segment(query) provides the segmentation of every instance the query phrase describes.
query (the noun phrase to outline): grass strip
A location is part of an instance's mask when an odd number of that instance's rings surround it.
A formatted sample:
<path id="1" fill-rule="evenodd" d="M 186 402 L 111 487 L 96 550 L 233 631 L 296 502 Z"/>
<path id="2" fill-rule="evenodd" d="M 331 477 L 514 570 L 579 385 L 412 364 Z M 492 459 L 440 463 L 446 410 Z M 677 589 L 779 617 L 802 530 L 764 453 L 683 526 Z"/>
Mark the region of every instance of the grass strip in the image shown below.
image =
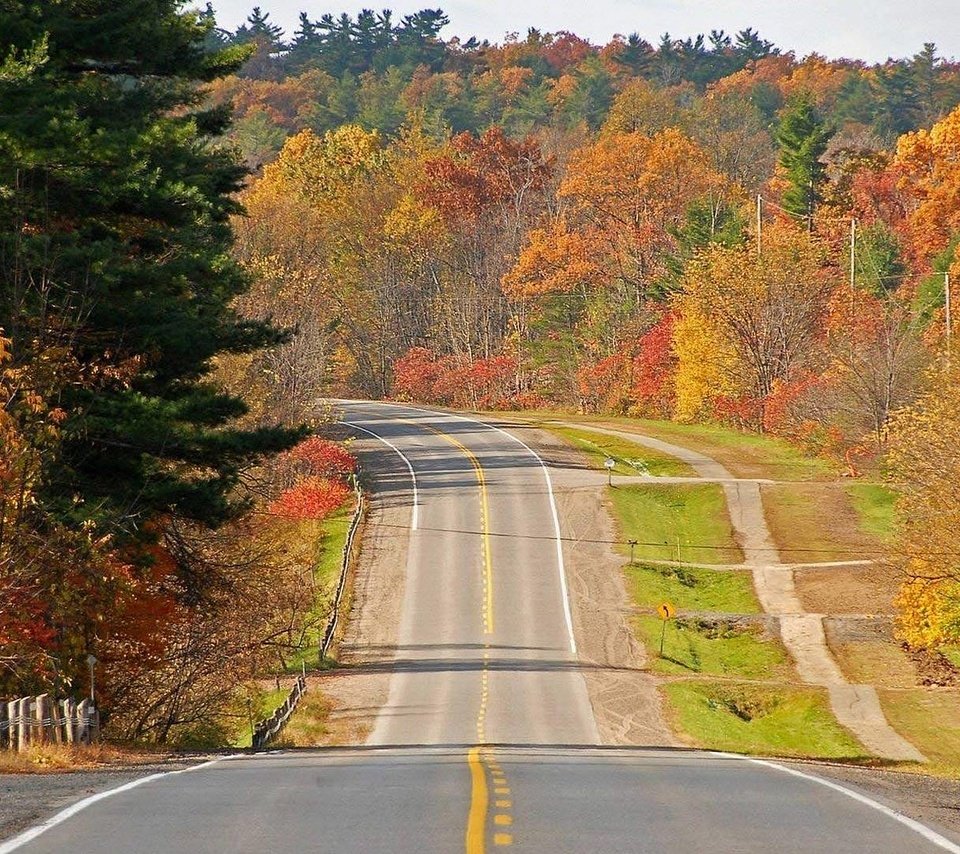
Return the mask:
<path id="1" fill-rule="evenodd" d="M 748 679 L 769 680 L 790 678 L 790 665 L 786 654 L 781 644 L 765 637 L 762 626 L 722 617 L 680 617 L 668 620 L 665 629 L 661 620 L 653 616 L 640 616 L 635 622 L 637 632 L 650 654 L 650 668 L 656 672 L 673 675 L 733 676 Z M 663 631 L 663 656 L 658 655 Z"/>
<path id="2" fill-rule="evenodd" d="M 884 543 L 892 542 L 894 531 L 896 491 L 884 485 L 873 483 L 849 483 L 844 486 L 847 493 L 859 518 L 860 526 L 864 533 L 877 538 Z"/>
<path id="3" fill-rule="evenodd" d="M 637 560 L 677 560 L 696 563 L 740 563 L 744 559 L 734 537 L 734 532 L 728 516 L 723 489 L 717 484 L 644 484 L 615 486 L 607 490 L 622 540 L 636 540 L 635 556 Z M 622 546 L 621 551 L 629 553 L 628 547 Z"/>
<path id="4" fill-rule="evenodd" d="M 612 470 L 615 475 L 636 475 L 690 477 L 695 476 L 694 469 L 676 458 L 619 437 L 611 436 L 589 430 L 582 430 L 569 427 L 551 426 L 550 430 L 566 440 L 587 456 L 592 467 L 599 470 L 605 470 L 605 459 L 614 459 L 615 465 Z"/>
<path id="5" fill-rule="evenodd" d="M 762 612 L 753 589 L 751 574 L 746 571 L 720 571 L 696 567 L 678 566 L 654 566 L 635 563 L 624 568 L 630 594 L 634 603 L 640 606 L 655 607 L 666 600 L 681 610 L 728 612 L 734 614 L 756 614 Z"/>
<path id="6" fill-rule="evenodd" d="M 669 705 L 669 712 L 675 723 L 697 746 L 740 753 L 834 759 L 866 759 L 869 755 L 850 733 L 837 723 L 830 710 L 827 693 L 824 689 L 803 687 L 774 688 L 747 684 L 686 681 L 667 684 L 663 689 Z"/>

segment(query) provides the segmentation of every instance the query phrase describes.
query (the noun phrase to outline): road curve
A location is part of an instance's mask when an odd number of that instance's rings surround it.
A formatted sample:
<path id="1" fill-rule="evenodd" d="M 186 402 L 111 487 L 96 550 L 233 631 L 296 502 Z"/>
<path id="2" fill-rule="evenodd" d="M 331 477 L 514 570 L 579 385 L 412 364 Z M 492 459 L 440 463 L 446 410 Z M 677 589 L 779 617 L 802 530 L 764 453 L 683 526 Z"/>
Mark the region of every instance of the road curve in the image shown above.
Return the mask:
<path id="1" fill-rule="evenodd" d="M 0 843 L 0 852 L 116 851 L 121 852 L 392 852 L 646 852 L 904 852 L 960 851 L 956 842 L 848 789 L 766 763 L 702 751 L 602 748 L 570 636 L 548 477 L 535 454 L 503 432 L 459 416 L 385 404 L 344 402 L 337 406 L 365 443 L 381 441 L 409 462 L 409 482 L 391 484 L 392 499 L 412 506 L 416 481 L 416 525 L 410 536 L 399 641 L 393 655 L 390 692 L 367 744 L 352 748 L 286 752 L 226 759 L 183 774 L 162 776 L 93 803 L 26 842 Z"/>

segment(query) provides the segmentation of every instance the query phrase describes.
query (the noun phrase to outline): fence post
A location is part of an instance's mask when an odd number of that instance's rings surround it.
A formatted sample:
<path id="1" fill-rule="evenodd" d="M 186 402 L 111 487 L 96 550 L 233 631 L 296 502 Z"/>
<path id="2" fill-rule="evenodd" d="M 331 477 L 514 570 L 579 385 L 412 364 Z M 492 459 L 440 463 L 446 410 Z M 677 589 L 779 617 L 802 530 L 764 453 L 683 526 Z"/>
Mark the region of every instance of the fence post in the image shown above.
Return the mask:
<path id="1" fill-rule="evenodd" d="M 65 741 L 62 725 L 62 717 L 60 713 L 60 704 L 56 699 L 51 699 L 49 705 L 52 730 L 52 742 L 59 745 Z"/>
<path id="2" fill-rule="evenodd" d="M 0 701 L 0 748 L 6 748 L 8 745 L 11 727 L 12 726 L 8 718 L 7 703 Z"/>
<path id="3" fill-rule="evenodd" d="M 48 741 L 47 725 L 48 716 L 47 712 L 48 708 L 49 694 L 41 694 L 36 697 L 35 704 L 35 739 L 37 743 L 42 744 Z"/>
<path id="4" fill-rule="evenodd" d="M 29 741 L 30 730 L 29 725 L 29 718 L 31 701 L 28 696 L 17 701 L 18 729 L 18 750 L 22 752 L 26 751 Z"/>
<path id="5" fill-rule="evenodd" d="M 8 734 L 8 745 L 9 749 L 18 749 L 18 733 L 17 728 L 18 724 L 17 720 L 18 714 L 18 700 L 11 700 L 6 703 L 7 714 L 9 727 Z"/>
<path id="6" fill-rule="evenodd" d="M 78 703 L 77 710 L 78 736 L 77 741 L 90 744 L 89 710 L 90 704 L 89 697 Z"/>
<path id="7" fill-rule="evenodd" d="M 73 744 L 75 741 L 75 703 L 70 697 L 62 701 L 62 705 L 64 722 L 64 731 L 65 739 L 68 744 Z"/>

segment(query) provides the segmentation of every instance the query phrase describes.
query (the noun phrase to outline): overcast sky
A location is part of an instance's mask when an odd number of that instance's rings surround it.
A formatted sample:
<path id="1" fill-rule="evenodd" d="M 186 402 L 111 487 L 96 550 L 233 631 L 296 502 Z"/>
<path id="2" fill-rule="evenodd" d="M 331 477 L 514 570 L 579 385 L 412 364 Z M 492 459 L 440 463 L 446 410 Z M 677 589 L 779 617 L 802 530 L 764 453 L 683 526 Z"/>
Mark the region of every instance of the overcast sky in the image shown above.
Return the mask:
<path id="1" fill-rule="evenodd" d="M 553 0 L 440 0 L 318 3 L 313 0 L 213 0 L 220 25 L 231 30 L 244 20 L 254 5 L 259 5 L 290 34 L 295 30 L 301 9 L 314 20 L 326 12 L 355 14 L 362 8 L 392 8 L 396 18 L 423 8 L 442 8 L 452 21 L 442 34 L 443 38 L 472 36 L 499 42 L 508 31 L 524 34 L 531 25 L 545 31 L 569 30 L 598 44 L 608 41 L 612 35 L 637 32 L 654 44 L 664 31 L 677 38 L 721 28 L 731 33 L 750 26 L 783 50 L 793 49 L 800 58 L 814 51 L 832 57 L 851 57 L 871 62 L 914 54 L 928 41 L 935 42 L 944 58 L 960 57 L 960 0 L 580 0 L 576 3 Z"/>

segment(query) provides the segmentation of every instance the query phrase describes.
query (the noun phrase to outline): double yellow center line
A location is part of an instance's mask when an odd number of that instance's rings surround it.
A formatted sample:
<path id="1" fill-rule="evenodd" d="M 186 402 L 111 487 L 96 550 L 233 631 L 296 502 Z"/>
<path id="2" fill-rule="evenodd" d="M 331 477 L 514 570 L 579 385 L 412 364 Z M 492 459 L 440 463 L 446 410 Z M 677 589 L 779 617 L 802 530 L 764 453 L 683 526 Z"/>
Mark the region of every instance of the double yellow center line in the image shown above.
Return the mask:
<path id="1" fill-rule="evenodd" d="M 420 424 L 432 432 L 449 442 L 464 454 L 474 469 L 479 488 L 480 496 L 482 575 L 482 619 L 485 634 L 492 634 L 494 630 L 492 554 L 490 545 L 489 526 L 489 510 L 487 488 L 485 476 L 481 463 L 474 453 L 454 437 L 436 428 Z"/>
<path id="2" fill-rule="evenodd" d="M 485 644 L 481 674 L 481 691 L 476 726 L 478 744 L 468 751 L 467 759 L 471 780 L 471 798 L 465 837 L 465 854 L 485 854 L 487 831 L 486 827 L 490 804 L 490 795 L 487 780 L 488 771 L 493 785 L 494 807 L 493 821 L 494 825 L 493 842 L 497 847 L 513 845 L 513 836 L 510 830 L 513 825 L 511 792 L 503 769 L 484 746 L 487 742 L 485 729 L 489 695 L 490 652 L 489 644 Z M 493 572 L 489 528 L 489 508 L 486 478 L 481 463 L 474 453 L 456 438 L 434 427 L 418 423 L 456 447 L 470 462 L 475 472 L 480 494 L 482 581 L 482 598 L 481 611 L 484 634 L 489 635 L 494 632 L 493 586 Z"/>

